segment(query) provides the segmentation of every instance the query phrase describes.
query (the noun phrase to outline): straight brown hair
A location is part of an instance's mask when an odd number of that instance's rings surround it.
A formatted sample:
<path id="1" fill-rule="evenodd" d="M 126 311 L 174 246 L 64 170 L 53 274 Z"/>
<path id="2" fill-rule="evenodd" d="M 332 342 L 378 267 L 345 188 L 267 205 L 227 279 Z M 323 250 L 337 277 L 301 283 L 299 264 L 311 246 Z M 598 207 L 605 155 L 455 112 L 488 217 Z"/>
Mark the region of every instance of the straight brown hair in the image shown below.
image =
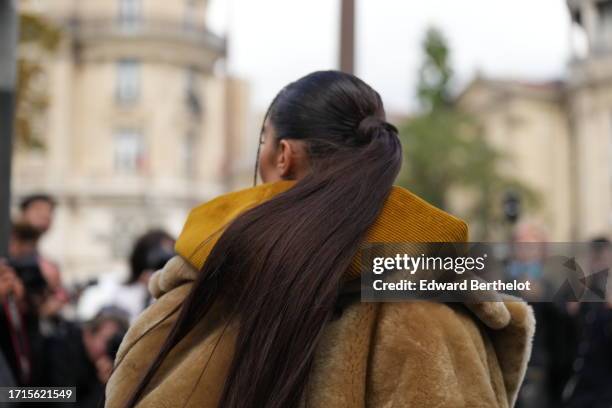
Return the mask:
<path id="1" fill-rule="evenodd" d="M 127 402 L 126 407 L 134 407 L 143 395 L 167 355 L 206 316 L 215 302 L 223 297 L 231 305 L 239 323 L 235 352 L 218 406 L 223 408 L 256 407 L 278 408 L 297 407 L 303 399 L 318 342 L 333 312 L 345 274 L 366 232 L 378 216 L 400 168 L 402 157 L 397 131 L 386 119 L 381 97 L 373 89 L 355 76 L 336 71 L 318 71 L 286 86 L 272 102 L 266 117 L 279 138 L 303 139 L 307 146 L 311 168 L 310 173 L 288 190 L 237 217 L 225 230 L 213 248 L 182 306 L 178 317 L 167 339 Z"/>

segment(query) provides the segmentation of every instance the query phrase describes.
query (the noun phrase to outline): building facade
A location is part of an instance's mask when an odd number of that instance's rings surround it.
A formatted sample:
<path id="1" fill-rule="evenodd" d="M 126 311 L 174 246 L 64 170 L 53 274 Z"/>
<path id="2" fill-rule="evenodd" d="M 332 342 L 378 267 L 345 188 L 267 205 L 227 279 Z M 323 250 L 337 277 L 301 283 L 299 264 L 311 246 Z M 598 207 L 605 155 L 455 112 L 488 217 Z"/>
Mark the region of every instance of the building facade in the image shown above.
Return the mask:
<path id="1" fill-rule="evenodd" d="M 166 1 L 162 0 L 41 0 L 24 2 L 23 7 L 45 16 L 61 28 L 62 38 L 59 48 L 45 65 L 49 101 L 42 138 L 44 150 L 16 150 L 13 173 L 15 201 L 32 192 L 48 192 L 58 200 L 55 222 L 42 248 L 59 262 L 67 281 L 82 281 L 112 270 L 122 269 L 135 237 L 150 228 L 163 228 L 177 235 L 190 208 L 231 188 L 242 155 L 241 146 L 246 133 L 248 88 L 243 82 L 224 73 L 226 41 L 208 30 L 205 22 L 207 0 Z"/>
<path id="2" fill-rule="evenodd" d="M 560 81 L 534 82 L 515 80 L 488 79 L 477 76 L 458 98 L 459 105 L 476 116 L 483 125 L 487 139 L 510 158 L 503 170 L 540 194 L 541 206 L 531 216 L 545 225 L 552 240 L 559 241 L 584 240 L 599 236 L 610 236 L 612 231 L 612 0 L 569 0 L 568 5 L 572 19 L 574 36 L 586 39 L 586 46 L 581 55 L 575 51 L 569 64 L 566 78 Z"/>

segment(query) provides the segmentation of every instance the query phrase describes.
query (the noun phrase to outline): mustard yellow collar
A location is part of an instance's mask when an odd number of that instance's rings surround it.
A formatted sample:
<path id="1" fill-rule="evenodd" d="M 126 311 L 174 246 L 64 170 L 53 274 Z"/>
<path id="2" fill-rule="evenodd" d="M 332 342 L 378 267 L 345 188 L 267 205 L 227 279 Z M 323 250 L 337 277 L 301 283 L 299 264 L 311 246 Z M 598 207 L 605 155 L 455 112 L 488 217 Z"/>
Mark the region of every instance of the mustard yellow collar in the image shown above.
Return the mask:
<path id="1" fill-rule="evenodd" d="M 464 222 L 431 205 L 404 188 L 393 186 L 380 215 L 367 232 L 365 242 L 387 242 L 391 243 L 408 242 L 462 242 L 467 240 L 467 227 Z M 289 189 L 294 185 L 295 181 L 280 181 L 245 189 L 220 196 L 193 209 L 190 213 L 176 244 L 176 252 L 197 269 L 201 269 L 208 255 L 225 227 L 240 214 Z M 351 279 L 359 276 L 359 257 L 355 257 L 355 261 L 347 273 L 347 278 Z"/>

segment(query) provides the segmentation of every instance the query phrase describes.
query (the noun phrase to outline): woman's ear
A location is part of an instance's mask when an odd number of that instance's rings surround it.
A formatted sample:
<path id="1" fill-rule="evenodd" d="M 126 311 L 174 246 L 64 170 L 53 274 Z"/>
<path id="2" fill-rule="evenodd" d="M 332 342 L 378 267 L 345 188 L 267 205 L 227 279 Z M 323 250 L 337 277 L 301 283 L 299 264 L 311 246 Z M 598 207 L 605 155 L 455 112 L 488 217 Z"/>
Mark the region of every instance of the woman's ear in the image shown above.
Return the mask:
<path id="1" fill-rule="evenodd" d="M 283 179 L 290 179 L 293 171 L 292 167 L 294 164 L 293 155 L 293 151 L 291 143 L 286 139 L 280 139 L 278 146 L 278 153 L 276 166 L 280 177 Z"/>
<path id="2" fill-rule="evenodd" d="M 276 166 L 279 176 L 283 179 L 288 179 L 292 180 L 302 178 L 308 170 L 308 159 L 304 142 L 296 139 L 281 139 L 278 144 L 277 159 Z"/>

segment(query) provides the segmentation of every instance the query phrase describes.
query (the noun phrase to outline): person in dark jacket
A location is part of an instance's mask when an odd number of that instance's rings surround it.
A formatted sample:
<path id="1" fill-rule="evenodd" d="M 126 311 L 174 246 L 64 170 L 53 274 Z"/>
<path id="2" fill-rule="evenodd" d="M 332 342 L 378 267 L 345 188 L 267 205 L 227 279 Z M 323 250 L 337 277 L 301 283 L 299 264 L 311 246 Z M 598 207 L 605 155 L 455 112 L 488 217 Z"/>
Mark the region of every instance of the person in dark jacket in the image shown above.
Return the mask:
<path id="1" fill-rule="evenodd" d="M 24 259 L 17 269 L 5 260 L 0 258 L 0 348 L 18 386 L 30 386 L 37 383 L 41 372 L 39 361 L 41 354 L 42 338 L 39 330 L 38 309 L 45 299 L 45 282 L 38 269 Z"/>
<path id="2" fill-rule="evenodd" d="M 45 341 L 45 375 L 43 382 L 45 386 L 62 387 L 76 387 L 77 403 L 66 403 L 71 407 L 87 408 L 100 406 L 104 393 L 104 386 L 110 376 L 117 349 L 128 327 L 127 314 L 121 310 L 113 307 L 103 309 L 92 321 L 87 323 L 82 327 L 74 323 L 64 322 L 63 326 Z"/>
<path id="3" fill-rule="evenodd" d="M 607 293 L 606 302 L 581 303 L 578 314 L 582 329 L 576 357 L 573 364 L 574 374 L 568 383 L 565 390 L 566 407 L 571 408 L 587 407 L 594 408 L 607 408 L 612 406 L 612 389 L 610 385 L 612 381 L 612 300 L 608 289 L 610 285 L 607 281 L 608 276 L 607 272 L 612 264 L 612 247 L 609 240 L 602 238 L 591 241 L 590 262 L 590 276 L 598 280 L 591 283 L 591 287 L 595 286 L 601 293 Z"/>
<path id="4" fill-rule="evenodd" d="M 0 260 L 0 305 L 4 305 L 8 297 L 12 295 L 15 290 L 19 291 L 19 287 L 20 285 L 14 271 L 10 268 L 8 266 L 4 260 Z M 14 371 L 5 354 L 6 352 L 5 348 L 0 346 L 0 386 L 15 386 L 16 383 Z"/>
<path id="5" fill-rule="evenodd" d="M 113 307 L 103 309 L 93 320 L 81 326 L 73 323 L 65 322 L 61 329 L 45 340 L 45 370 L 44 385 L 50 387 L 76 387 L 77 406 L 85 408 L 101 406 L 104 396 L 104 387 L 111 373 L 115 355 L 128 326 L 127 314 L 121 310 Z"/>

